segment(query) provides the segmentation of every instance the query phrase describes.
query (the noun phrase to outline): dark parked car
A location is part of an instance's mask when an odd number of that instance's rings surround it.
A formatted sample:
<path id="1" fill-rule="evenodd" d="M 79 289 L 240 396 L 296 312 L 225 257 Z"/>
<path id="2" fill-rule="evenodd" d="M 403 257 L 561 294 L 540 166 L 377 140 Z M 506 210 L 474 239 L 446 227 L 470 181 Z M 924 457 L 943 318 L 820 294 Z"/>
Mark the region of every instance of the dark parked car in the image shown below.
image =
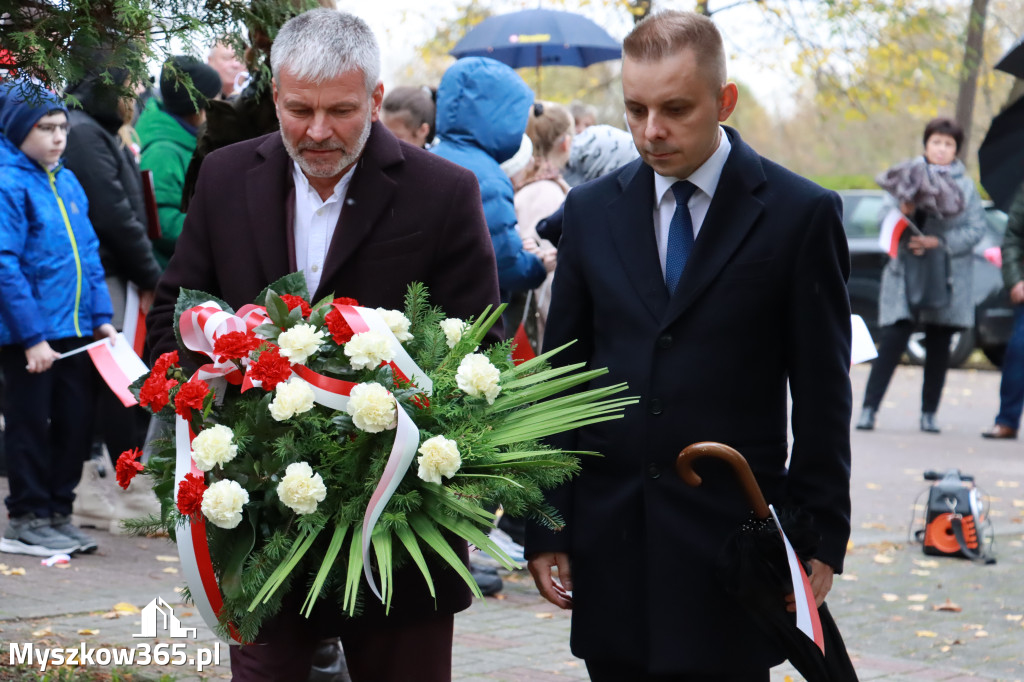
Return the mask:
<path id="1" fill-rule="evenodd" d="M 990 205 L 986 205 L 986 233 L 974 249 L 973 292 L 976 305 L 975 328 L 953 335 L 950 366 L 960 366 L 977 346 L 995 364 L 1000 365 L 1012 328 L 1013 310 L 998 267 L 992 260 L 1001 246 L 1008 215 Z M 885 192 L 881 190 L 844 190 L 839 192 L 843 201 L 845 229 L 850 247 L 851 271 L 849 286 L 852 310 L 864 319 L 874 337 L 878 329 L 878 301 L 882 270 L 890 258 L 878 243 L 880 224 L 885 212 Z M 925 353 L 922 343 L 923 333 L 914 333 L 908 345 L 907 354 L 912 363 L 922 364 Z"/>

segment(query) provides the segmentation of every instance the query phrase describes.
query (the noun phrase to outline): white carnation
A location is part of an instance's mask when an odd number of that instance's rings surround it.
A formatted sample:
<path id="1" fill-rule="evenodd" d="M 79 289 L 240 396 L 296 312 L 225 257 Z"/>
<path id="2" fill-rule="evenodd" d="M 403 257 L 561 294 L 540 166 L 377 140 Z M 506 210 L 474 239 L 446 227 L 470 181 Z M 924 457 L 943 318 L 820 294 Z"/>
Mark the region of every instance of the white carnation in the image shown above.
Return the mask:
<path id="1" fill-rule="evenodd" d="M 298 514 L 309 514 L 315 511 L 319 502 L 323 501 L 326 496 L 326 488 L 320 473 L 314 473 L 310 465 L 305 462 L 297 462 L 289 465 L 286 469 L 285 475 L 277 487 L 277 493 L 283 503 Z"/>
<path id="2" fill-rule="evenodd" d="M 249 500 L 249 494 L 234 480 L 222 480 L 214 483 L 206 489 L 203 495 L 201 506 L 202 513 L 216 526 L 227 529 L 232 529 L 238 526 L 242 519 L 242 508 Z"/>
<path id="3" fill-rule="evenodd" d="M 424 481 L 441 484 L 443 476 L 451 479 L 461 466 L 461 457 L 455 441 L 442 436 L 435 436 L 423 442 L 418 451 L 422 455 L 417 459 L 419 466 L 417 475 Z"/>
<path id="4" fill-rule="evenodd" d="M 275 397 L 269 406 L 271 416 L 278 421 L 284 421 L 294 416 L 308 411 L 313 408 L 315 395 L 309 384 L 294 376 L 286 382 L 278 384 L 275 391 Z"/>
<path id="5" fill-rule="evenodd" d="M 479 354 L 470 354 L 463 358 L 457 371 L 456 378 L 458 387 L 469 395 L 475 397 L 486 397 L 488 404 L 493 404 L 496 397 L 501 390 L 498 381 L 500 374 L 499 370 L 493 365 L 485 355 Z"/>
<path id="6" fill-rule="evenodd" d="M 218 424 L 202 430 L 192 441 L 192 456 L 198 468 L 202 471 L 209 471 L 218 465 L 222 465 L 234 459 L 237 454 L 237 445 L 233 443 L 233 431 L 225 425 Z"/>
<path id="7" fill-rule="evenodd" d="M 394 353 L 388 338 L 383 333 L 372 331 L 355 334 L 349 342 L 345 344 L 344 349 L 345 355 L 349 357 L 352 368 L 357 370 L 364 369 L 373 369 L 377 367 L 383 362 L 388 362 L 393 359 Z"/>
<path id="8" fill-rule="evenodd" d="M 382 318 L 389 327 L 399 342 L 405 342 L 414 338 L 410 331 L 410 320 L 400 311 L 381 308 L 377 308 L 376 311 Z"/>
<path id="9" fill-rule="evenodd" d="M 325 337 L 324 332 L 307 323 L 301 323 L 281 333 L 278 339 L 278 344 L 280 348 L 280 355 L 288 359 L 295 364 L 304 364 L 308 358 L 317 352 L 324 341 Z"/>
<path id="10" fill-rule="evenodd" d="M 468 326 L 464 321 L 458 318 L 448 318 L 439 323 L 446 337 L 447 344 L 449 348 L 454 348 L 456 344 L 460 341 Z"/>
<path id="11" fill-rule="evenodd" d="M 383 386 L 377 383 L 364 383 L 356 386 L 351 390 L 346 410 L 351 416 L 356 427 L 370 433 L 377 433 L 386 430 L 394 429 L 397 425 L 396 401 Z"/>

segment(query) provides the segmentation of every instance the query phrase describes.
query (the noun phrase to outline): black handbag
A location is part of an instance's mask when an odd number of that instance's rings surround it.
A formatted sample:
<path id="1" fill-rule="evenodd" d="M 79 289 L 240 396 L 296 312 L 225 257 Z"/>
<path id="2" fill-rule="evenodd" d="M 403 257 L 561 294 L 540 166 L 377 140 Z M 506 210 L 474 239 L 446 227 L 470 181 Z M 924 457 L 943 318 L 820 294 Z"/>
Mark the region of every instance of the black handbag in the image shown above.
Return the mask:
<path id="1" fill-rule="evenodd" d="M 907 252 L 904 256 L 903 264 L 905 273 L 906 297 L 911 312 L 942 309 L 950 305 L 952 292 L 952 279 L 951 258 L 948 250 L 942 247 L 928 249 L 920 256 Z"/>

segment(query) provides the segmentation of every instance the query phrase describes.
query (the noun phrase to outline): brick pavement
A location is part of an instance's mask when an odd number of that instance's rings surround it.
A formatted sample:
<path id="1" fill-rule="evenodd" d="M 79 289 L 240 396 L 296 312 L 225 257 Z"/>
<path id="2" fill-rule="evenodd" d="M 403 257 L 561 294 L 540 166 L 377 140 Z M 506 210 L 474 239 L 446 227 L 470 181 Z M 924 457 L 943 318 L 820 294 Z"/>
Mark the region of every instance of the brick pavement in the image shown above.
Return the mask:
<path id="1" fill-rule="evenodd" d="M 838 580 L 829 602 L 862 680 L 909 682 L 913 680 L 983 681 L 1024 679 L 1024 498 L 1024 451 L 1019 442 L 985 442 L 976 434 L 988 424 L 997 407 L 998 373 L 969 370 L 951 372 L 939 417 L 945 431 L 940 437 L 919 433 L 916 421 L 921 370 L 901 366 L 883 406 L 876 433 L 854 432 L 853 541 L 843 578 Z M 172 603 L 181 579 L 176 563 L 159 559 L 176 553 L 166 541 L 112 536 L 99 532 L 100 549 L 95 555 L 74 559 L 68 568 L 43 568 L 35 558 L 0 554 L 0 563 L 25 569 L 25 575 L 0 575 L 0 663 L 6 664 L 9 642 L 135 646 L 138 615 L 104 618 L 119 601 L 142 607 L 158 595 Z M 568 650 L 569 617 L 537 597 L 526 574 L 508 575 L 502 596 L 481 601 L 457 617 L 453 667 L 455 680 L 549 681 L 587 679 L 584 666 Z M 913 499 L 922 488 L 921 470 L 958 465 L 977 475 L 993 497 L 999 562 L 994 566 L 978 566 L 965 561 L 927 557 L 904 542 Z M 213 638 L 193 609 L 182 605 L 174 609 L 184 626 L 199 628 L 197 646 L 213 646 Z M 217 679 L 231 676 L 224 663 L 198 675 L 164 667 L 176 680 Z M 859 402 L 867 369 L 858 366 L 853 372 L 855 397 Z M 773 671 L 772 682 L 801 679 L 786 665 Z M 933 610 L 948 599 L 963 609 L 958 612 Z M 144 677 L 158 678 L 160 670 L 147 668 Z M 5 494 L 6 479 L 0 479 L 0 495 Z"/>

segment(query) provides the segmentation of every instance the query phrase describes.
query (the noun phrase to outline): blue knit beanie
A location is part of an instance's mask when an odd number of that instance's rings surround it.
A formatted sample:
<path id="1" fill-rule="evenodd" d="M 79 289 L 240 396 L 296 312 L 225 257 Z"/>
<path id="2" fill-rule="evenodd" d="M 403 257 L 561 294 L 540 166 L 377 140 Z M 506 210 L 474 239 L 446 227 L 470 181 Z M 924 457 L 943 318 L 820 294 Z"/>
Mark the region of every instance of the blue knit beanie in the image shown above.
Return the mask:
<path id="1" fill-rule="evenodd" d="M 42 117 L 57 112 L 69 113 L 66 107 L 58 96 L 44 87 L 29 81 L 21 80 L 0 86 L 0 130 L 16 147 L 20 147 L 31 130 Z"/>

